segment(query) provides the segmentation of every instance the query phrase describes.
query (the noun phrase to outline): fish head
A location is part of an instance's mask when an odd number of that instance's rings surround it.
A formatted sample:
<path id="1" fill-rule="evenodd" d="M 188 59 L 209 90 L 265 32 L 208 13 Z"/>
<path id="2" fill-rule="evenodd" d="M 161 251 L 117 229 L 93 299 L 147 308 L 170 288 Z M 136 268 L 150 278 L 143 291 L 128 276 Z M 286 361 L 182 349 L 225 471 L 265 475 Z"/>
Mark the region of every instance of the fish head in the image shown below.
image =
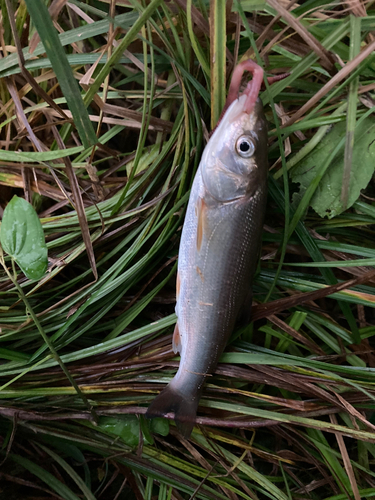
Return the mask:
<path id="1" fill-rule="evenodd" d="M 206 146 L 202 158 L 200 168 L 205 189 L 212 198 L 218 202 L 225 203 L 232 202 L 239 199 L 252 197 L 260 187 L 265 185 L 267 177 L 267 123 L 264 115 L 262 101 L 258 98 L 248 110 L 248 96 L 245 92 L 229 106 Z"/>

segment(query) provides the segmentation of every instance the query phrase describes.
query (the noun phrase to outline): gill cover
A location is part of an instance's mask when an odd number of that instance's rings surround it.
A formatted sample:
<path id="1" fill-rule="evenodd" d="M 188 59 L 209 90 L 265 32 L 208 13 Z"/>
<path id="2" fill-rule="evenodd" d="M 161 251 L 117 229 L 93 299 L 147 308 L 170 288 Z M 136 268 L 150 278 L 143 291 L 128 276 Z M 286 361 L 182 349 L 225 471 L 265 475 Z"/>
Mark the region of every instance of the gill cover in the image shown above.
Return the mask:
<path id="1" fill-rule="evenodd" d="M 266 123 L 261 102 L 257 101 L 251 113 L 245 113 L 244 108 L 248 96 L 244 94 L 230 105 L 207 145 L 202 156 L 201 165 L 203 182 L 208 193 L 218 202 L 229 202 L 252 195 L 257 189 L 259 173 L 258 165 L 264 164 L 264 153 L 266 146 L 264 139 L 264 130 Z"/>

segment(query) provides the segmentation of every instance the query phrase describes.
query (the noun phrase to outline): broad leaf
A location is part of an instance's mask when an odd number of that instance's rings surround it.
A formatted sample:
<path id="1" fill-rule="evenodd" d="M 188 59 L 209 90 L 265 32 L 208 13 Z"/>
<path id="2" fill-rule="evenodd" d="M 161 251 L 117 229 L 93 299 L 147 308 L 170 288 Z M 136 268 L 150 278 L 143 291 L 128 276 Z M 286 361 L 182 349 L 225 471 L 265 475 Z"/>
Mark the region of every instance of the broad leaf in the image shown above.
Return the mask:
<path id="1" fill-rule="evenodd" d="M 356 127 L 349 189 L 348 206 L 344 207 L 341 200 L 342 185 L 344 162 L 344 150 L 338 154 L 327 170 L 311 200 L 311 207 L 322 217 L 333 218 L 354 204 L 360 194 L 361 189 L 366 188 L 373 175 L 375 166 L 375 121 L 373 117 L 369 117 Z M 308 187 L 314 178 L 319 167 L 326 159 L 346 133 L 346 123 L 342 122 L 335 125 L 314 150 L 295 167 L 291 175 L 293 182 L 300 184 L 300 191 L 293 196 L 293 204 L 297 205 Z"/>
<path id="2" fill-rule="evenodd" d="M 153 444 L 152 432 L 158 434 L 165 436 L 169 434 L 169 422 L 163 418 L 156 418 L 151 420 L 145 419 L 142 415 L 139 419 L 136 415 L 119 415 L 115 417 L 101 417 L 98 426 L 107 432 L 121 437 L 128 446 L 135 447 L 139 445 L 140 431 L 142 431 L 143 437 L 144 444 Z"/>
<path id="3" fill-rule="evenodd" d="M 39 219 L 32 205 L 22 198 L 14 196 L 5 208 L 0 230 L 0 241 L 3 248 L 16 262 L 27 277 L 33 280 L 39 280 L 44 274 L 48 266 L 47 249 L 43 229 Z"/>

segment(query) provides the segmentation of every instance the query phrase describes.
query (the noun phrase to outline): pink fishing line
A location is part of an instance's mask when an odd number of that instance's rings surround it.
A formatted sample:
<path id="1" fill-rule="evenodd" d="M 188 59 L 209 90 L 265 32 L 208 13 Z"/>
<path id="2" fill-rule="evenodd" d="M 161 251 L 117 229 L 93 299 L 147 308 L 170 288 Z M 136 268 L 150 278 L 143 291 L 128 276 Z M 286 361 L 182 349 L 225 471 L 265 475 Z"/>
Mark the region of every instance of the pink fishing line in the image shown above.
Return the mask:
<path id="1" fill-rule="evenodd" d="M 225 111 L 234 100 L 238 98 L 242 77 L 245 71 L 252 73 L 253 79 L 248 83 L 244 92 L 247 96 L 246 102 L 243 110 L 247 113 L 251 113 L 255 105 L 255 103 L 258 97 L 263 80 L 263 69 L 251 59 L 244 61 L 237 65 L 233 72 L 233 73 L 227 99 L 224 109 Z"/>

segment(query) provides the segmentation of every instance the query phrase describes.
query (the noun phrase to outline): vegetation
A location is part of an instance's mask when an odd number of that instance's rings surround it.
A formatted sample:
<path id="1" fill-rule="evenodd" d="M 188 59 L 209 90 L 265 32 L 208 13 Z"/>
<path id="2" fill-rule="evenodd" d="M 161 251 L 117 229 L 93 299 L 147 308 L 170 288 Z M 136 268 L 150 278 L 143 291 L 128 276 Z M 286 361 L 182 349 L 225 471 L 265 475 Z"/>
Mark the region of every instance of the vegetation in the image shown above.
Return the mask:
<path id="1" fill-rule="evenodd" d="M 372 179 L 375 163 L 374 79 L 375 75 L 375 10 L 372 2 L 311 0 L 299 3 L 269 0 L 201 1 L 71 0 L 67 2 L 35 0 L 1 0 L 0 123 L 0 202 L 2 212 L 15 194 L 31 202 L 39 216 L 47 242 L 49 265 L 39 281 L 29 279 L 7 254 L 17 260 L 17 241 L 4 246 L 0 279 L 0 397 L 1 495 L 10 499 L 206 499 L 339 500 L 375 497 L 375 359 L 374 348 L 375 326 L 375 194 Z M 176 264 L 179 238 L 190 186 L 206 141 L 221 112 L 233 67 L 246 56 L 259 61 L 269 76 L 285 72 L 290 74 L 261 93 L 269 123 L 269 197 L 261 258 L 254 289 L 253 322 L 236 330 L 203 396 L 191 441 L 182 440 L 171 420 L 146 421 L 143 416 L 151 400 L 173 376 L 179 361 L 170 348 L 174 316 Z"/>

